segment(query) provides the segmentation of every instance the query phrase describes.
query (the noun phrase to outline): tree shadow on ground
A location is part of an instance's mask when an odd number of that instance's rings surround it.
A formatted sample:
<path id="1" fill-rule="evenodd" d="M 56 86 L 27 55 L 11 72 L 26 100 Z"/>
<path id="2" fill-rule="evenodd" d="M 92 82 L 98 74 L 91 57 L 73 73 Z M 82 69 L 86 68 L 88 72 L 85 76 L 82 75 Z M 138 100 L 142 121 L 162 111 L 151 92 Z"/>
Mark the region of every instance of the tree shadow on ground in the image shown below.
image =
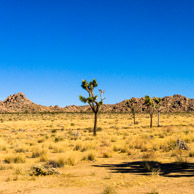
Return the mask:
<path id="1" fill-rule="evenodd" d="M 102 167 L 109 168 L 111 171 L 111 173 L 131 173 L 141 175 L 150 175 L 157 174 L 161 176 L 168 177 L 194 177 L 194 163 L 186 163 L 188 162 L 182 163 L 176 163 L 178 162 L 170 163 L 162 163 L 154 161 L 137 161 L 135 162 L 127 162 L 119 164 L 110 164 L 94 165 L 92 166 L 98 167 Z"/>

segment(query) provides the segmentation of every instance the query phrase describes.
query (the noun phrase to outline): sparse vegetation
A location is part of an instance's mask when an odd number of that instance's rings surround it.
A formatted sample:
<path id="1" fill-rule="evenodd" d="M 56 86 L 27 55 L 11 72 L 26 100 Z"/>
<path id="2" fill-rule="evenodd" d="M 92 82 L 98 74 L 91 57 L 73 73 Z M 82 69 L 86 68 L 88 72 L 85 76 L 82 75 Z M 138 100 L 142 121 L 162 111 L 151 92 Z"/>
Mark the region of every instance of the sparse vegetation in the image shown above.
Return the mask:
<path id="1" fill-rule="evenodd" d="M 164 187 L 172 187 L 172 184 L 167 184 L 166 180 L 171 179 L 171 183 L 175 180 L 182 184 L 191 184 L 194 178 L 192 172 L 194 160 L 193 148 L 194 144 L 194 132 L 193 113 L 164 113 L 160 115 L 161 128 L 153 127 L 157 125 L 157 111 L 153 118 L 153 126 L 151 129 L 147 124 L 150 118 L 144 114 L 136 113 L 136 116 L 140 122 L 135 125 L 128 125 L 128 113 L 103 113 L 99 114 L 98 119 L 98 135 L 94 138 L 91 133 L 91 125 L 93 121 L 93 114 L 89 113 L 31 114 L 1 114 L 0 117 L 4 122 L 0 124 L 0 153 L 1 157 L 0 166 L 0 177 L 1 183 L 0 193 L 5 190 L 9 193 L 17 193 L 16 187 L 20 184 L 27 190 L 33 190 L 32 183 L 38 188 L 42 189 L 45 184 L 52 188 L 53 183 L 51 177 L 56 182 L 54 187 L 71 192 L 73 188 L 79 188 L 83 187 L 86 193 L 110 193 L 116 190 L 117 193 L 143 193 L 154 192 L 149 189 L 154 188 L 156 183 L 159 184 L 157 191 L 162 191 Z M 5 181 L 14 186 L 3 187 Z M 189 186 L 184 189 L 191 193 L 192 186 Z M 179 176 L 179 179 L 173 179 L 173 177 Z M 173 190 L 179 191 L 178 186 Z M 75 137 L 79 131 L 79 138 Z M 105 186 L 111 185 L 110 189 Z M 153 178 L 157 176 L 157 180 Z M 145 191 L 140 188 L 145 188 Z"/>

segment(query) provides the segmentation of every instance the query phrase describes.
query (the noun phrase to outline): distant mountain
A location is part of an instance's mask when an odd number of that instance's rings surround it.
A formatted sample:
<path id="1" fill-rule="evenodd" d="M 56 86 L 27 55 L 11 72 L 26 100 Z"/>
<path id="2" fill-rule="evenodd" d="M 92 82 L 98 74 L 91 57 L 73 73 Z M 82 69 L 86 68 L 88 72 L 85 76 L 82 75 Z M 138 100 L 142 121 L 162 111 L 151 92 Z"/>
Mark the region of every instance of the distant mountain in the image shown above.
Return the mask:
<path id="1" fill-rule="evenodd" d="M 89 106 L 77 106 L 75 105 L 67 106 L 64 108 L 57 106 L 45 106 L 39 105 L 34 103 L 25 96 L 24 93 L 20 92 L 20 93 L 12 95 L 11 95 L 5 99 L 6 100 L 0 102 L 0 111 L 1 113 L 12 112 L 80 112 L 91 111 Z M 184 96 L 180 95 L 176 95 L 172 96 L 167 96 L 163 98 L 162 97 L 161 107 L 161 111 L 164 112 L 194 112 L 194 99 L 190 99 Z M 101 110 L 101 112 L 129 112 L 131 107 L 127 100 L 122 101 L 122 102 L 114 104 L 106 104 L 102 105 Z M 144 104 L 144 97 L 140 98 L 133 98 L 136 104 L 137 104 L 138 110 L 140 112 L 144 112 L 146 111 L 146 107 Z"/>

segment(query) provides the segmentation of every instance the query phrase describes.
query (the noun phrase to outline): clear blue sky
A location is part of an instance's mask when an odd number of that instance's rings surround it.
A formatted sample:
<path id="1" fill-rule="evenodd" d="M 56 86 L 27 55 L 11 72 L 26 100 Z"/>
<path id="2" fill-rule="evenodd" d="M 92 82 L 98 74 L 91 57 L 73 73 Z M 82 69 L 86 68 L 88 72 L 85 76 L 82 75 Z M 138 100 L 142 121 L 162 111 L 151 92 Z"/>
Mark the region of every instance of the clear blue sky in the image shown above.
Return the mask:
<path id="1" fill-rule="evenodd" d="M 57 105 L 64 106 L 73 104 L 82 105 L 78 98 L 80 94 L 87 95 L 80 86 L 82 79 L 90 80 L 96 77 L 100 88 L 105 90 L 106 103 L 115 103 L 133 97 L 141 97 L 147 95 L 163 97 L 168 95 L 181 94 L 194 99 L 194 0 L 0 0 L 0 96 L 1 100 L 11 94 L 21 91 L 25 93 L 27 97 L 36 103 L 46 105 Z"/>

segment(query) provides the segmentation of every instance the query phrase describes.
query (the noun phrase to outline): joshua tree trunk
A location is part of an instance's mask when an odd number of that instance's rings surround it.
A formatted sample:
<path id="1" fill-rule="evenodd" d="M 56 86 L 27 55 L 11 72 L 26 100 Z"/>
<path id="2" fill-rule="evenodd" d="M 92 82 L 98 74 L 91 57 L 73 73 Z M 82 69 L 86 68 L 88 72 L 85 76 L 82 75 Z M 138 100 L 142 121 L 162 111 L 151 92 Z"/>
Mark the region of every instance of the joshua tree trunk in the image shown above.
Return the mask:
<path id="1" fill-rule="evenodd" d="M 150 114 L 150 128 L 152 128 L 152 122 L 153 114 Z"/>
<path id="2" fill-rule="evenodd" d="M 158 111 L 158 127 L 160 127 L 160 111 Z"/>
<path id="3" fill-rule="evenodd" d="M 98 114 L 99 113 L 95 112 L 94 125 L 93 137 L 94 136 L 96 136 L 97 126 L 97 118 Z"/>

